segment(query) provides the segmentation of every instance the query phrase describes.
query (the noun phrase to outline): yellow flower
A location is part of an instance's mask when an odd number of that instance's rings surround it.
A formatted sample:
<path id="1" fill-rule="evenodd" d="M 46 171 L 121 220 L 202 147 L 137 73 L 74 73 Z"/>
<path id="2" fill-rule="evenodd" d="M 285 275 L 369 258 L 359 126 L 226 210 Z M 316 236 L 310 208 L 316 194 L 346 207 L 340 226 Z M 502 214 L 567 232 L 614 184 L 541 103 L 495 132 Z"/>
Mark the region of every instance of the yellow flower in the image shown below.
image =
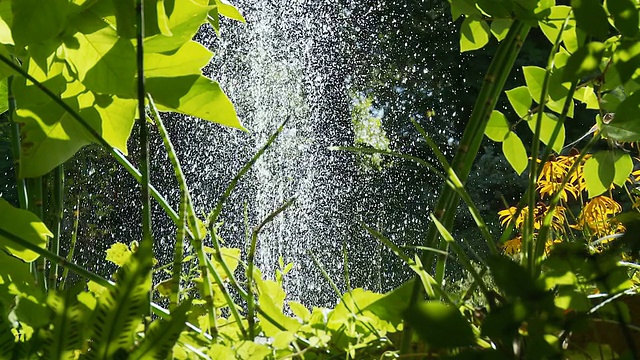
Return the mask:
<path id="1" fill-rule="evenodd" d="M 619 228 L 617 223 L 612 223 L 609 219 L 622 211 L 622 206 L 612 199 L 606 196 L 598 196 L 588 201 L 584 206 L 578 218 L 578 223 L 573 227 L 580 230 L 586 227 L 591 231 L 591 235 L 598 237 L 609 235 L 618 232 Z"/>
<path id="2" fill-rule="evenodd" d="M 553 240 L 550 239 L 546 241 L 545 246 L 545 255 L 549 255 L 550 252 L 555 244 L 561 243 L 562 241 L 561 239 L 557 239 Z"/>
<path id="3" fill-rule="evenodd" d="M 562 179 L 560 182 L 556 182 L 544 180 L 539 180 L 537 184 L 537 189 L 541 197 L 544 197 L 546 194 L 549 197 L 553 196 L 556 192 L 561 191 L 560 196 L 563 201 L 568 201 L 568 194 L 571 194 L 576 199 L 579 192 L 577 188 L 572 184 L 568 182 L 562 189 L 561 186 Z"/>
<path id="4" fill-rule="evenodd" d="M 522 244 L 522 239 L 520 235 L 515 238 L 507 241 L 501 246 L 505 254 L 510 255 L 514 255 L 520 253 Z"/>
<path id="5" fill-rule="evenodd" d="M 541 197 L 551 196 L 560 191 L 561 199 L 567 202 L 569 193 L 576 199 L 581 190 L 580 187 L 580 181 L 583 177 L 575 175 L 581 170 L 581 166 L 576 171 L 572 173 L 564 187 L 561 187 L 561 185 L 575 161 L 578 155 L 572 155 L 568 156 L 560 156 L 556 157 L 552 156 L 549 160 L 544 163 L 537 181 L 537 189 Z M 586 189 L 586 182 L 584 186 Z"/>
<path id="6" fill-rule="evenodd" d="M 569 176 L 568 184 L 571 184 L 576 189 L 581 192 L 586 190 L 586 181 L 584 177 L 584 163 L 593 155 L 589 154 L 586 154 L 574 172 L 572 172 Z M 579 152 L 574 151 L 568 156 L 558 156 L 558 162 L 563 163 L 569 171 L 579 156 Z"/>

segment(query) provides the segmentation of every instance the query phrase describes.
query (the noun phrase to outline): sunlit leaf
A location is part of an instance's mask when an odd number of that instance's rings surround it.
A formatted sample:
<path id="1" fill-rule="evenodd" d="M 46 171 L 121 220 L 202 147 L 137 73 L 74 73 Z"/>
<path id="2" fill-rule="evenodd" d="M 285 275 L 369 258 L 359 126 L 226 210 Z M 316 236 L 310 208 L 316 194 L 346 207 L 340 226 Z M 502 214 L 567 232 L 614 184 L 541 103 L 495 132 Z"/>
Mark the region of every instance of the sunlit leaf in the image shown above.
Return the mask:
<path id="1" fill-rule="evenodd" d="M 202 68 L 208 64 L 213 55 L 209 50 L 200 44 L 194 41 L 189 41 L 174 52 L 170 53 L 145 53 L 144 62 L 146 77 L 167 77 L 189 75 L 200 75 Z"/>
<path id="2" fill-rule="evenodd" d="M 498 142 L 502 142 L 505 137 L 506 137 L 510 130 L 510 126 L 508 121 L 504 115 L 500 111 L 494 110 L 492 113 L 485 130 L 485 135 L 492 140 Z"/>
<path id="3" fill-rule="evenodd" d="M 640 92 L 635 92 L 617 106 L 614 119 L 608 124 L 603 124 L 602 129 L 603 135 L 615 141 L 630 142 L 640 141 Z"/>
<path id="4" fill-rule="evenodd" d="M 0 229 L 19 237 L 29 243 L 37 246 L 41 248 L 45 248 L 49 238 L 54 236 L 47 228 L 43 222 L 39 220 L 35 214 L 25 210 L 15 208 L 5 200 L 0 198 Z M 0 233 L 0 249 L 8 252 L 26 262 L 31 262 L 37 259 L 40 255 L 14 242 L 11 238 L 3 237 Z"/>
<path id="5" fill-rule="evenodd" d="M 237 8 L 224 0 L 214 0 L 209 3 L 214 2 L 217 6 L 217 10 L 218 14 L 243 23 L 247 22 L 243 16 Z"/>
<path id="6" fill-rule="evenodd" d="M 509 90 L 505 92 L 510 103 L 518 116 L 522 119 L 526 119 L 529 113 L 532 103 L 532 98 L 526 86 L 521 86 L 516 88 Z"/>
<path id="7" fill-rule="evenodd" d="M 11 28 L 13 20 L 13 13 L 11 9 L 12 2 L 4 1 L 0 3 L 0 43 L 5 44 L 14 45 L 14 41 L 11 32 Z"/>
<path id="8" fill-rule="evenodd" d="M 603 43 L 597 42 L 591 42 L 577 50 L 569 59 L 563 73 L 563 80 L 568 81 L 575 81 L 597 70 L 605 47 Z"/>
<path id="9" fill-rule="evenodd" d="M 131 250 L 130 250 L 128 245 L 121 243 L 117 242 L 112 245 L 106 252 L 106 256 L 105 260 L 109 261 L 119 266 L 123 266 L 129 259 L 132 254 Z"/>
<path id="10" fill-rule="evenodd" d="M 477 17 L 465 17 L 465 18 L 461 26 L 460 47 L 460 51 L 463 52 L 475 50 L 483 47 L 488 43 L 490 34 L 490 29 L 487 22 Z"/>
<path id="11" fill-rule="evenodd" d="M 624 185 L 632 171 L 634 166 L 633 161 L 631 155 L 625 152 L 619 151 L 614 151 L 614 157 L 615 177 L 614 175 L 613 183 L 619 186 L 624 186 Z"/>
<path id="12" fill-rule="evenodd" d="M 514 20 L 508 19 L 496 19 L 491 22 L 491 26 L 490 28 L 491 32 L 498 41 L 502 41 L 506 36 L 511 25 Z"/>
<path id="13" fill-rule="evenodd" d="M 551 7 L 548 16 L 547 16 L 539 22 L 540 28 L 548 40 L 553 44 L 556 40 L 559 34 L 560 30 L 565 22 L 565 20 L 571 10 L 570 6 L 564 6 L 560 5 Z M 569 21 L 575 24 L 575 20 L 573 19 Z"/>
<path id="14" fill-rule="evenodd" d="M 161 110 L 167 110 L 174 111 L 212 121 L 227 126 L 244 129 L 240 123 L 233 105 L 220 88 L 218 83 L 200 75 L 189 75 L 191 76 L 151 78 L 147 79 L 147 88 Z"/>
<path id="15" fill-rule="evenodd" d="M 585 104 L 587 109 L 599 109 L 599 102 L 597 96 L 595 92 L 591 86 L 585 86 L 575 90 L 574 97 L 575 99 Z"/>
<path id="16" fill-rule="evenodd" d="M 527 88 L 533 100 L 537 103 L 540 101 L 544 79 L 546 72 L 546 70 L 540 67 L 534 66 L 523 66 L 523 72 Z"/>
<path id="17" fill-rule="evenodd" d="M 611 186 L 615 177 L 615 159 L 613 151 L 600 151 L 587 160 L 584 165 L 583 170 L 589 196 L 590 199 L 601 194 L 608 190 Z"/>
<path id="18" fill-rule="evenodd" d="M 610 0 L 606 2 L 607 9 L 613 18 L 614 24 L 621 34 L 625 36 L 633 37 L 637 35 L 639 31 L 638 25 L 640 21 L 638 11 L 636 7 L 636 2 L 631 0 Z"/>
<path id="19" fill-rule="evenodd" d="M 507 160 L 519 176 L 526 168 L 528 163 L 528 159 L 526 150 L 521 140 L 514 132 L 510 132 L 505 138 L 502 143 L 502 150 Z"/>
<path id="20" fill-rule="evenodd" d="M 608 16 L 600 0 L 572 0 L 571 4 L 577 23 L 577 27 L 590 34 L 603 39 L 608 38 L 609 28 Z"/>
<path id="21" fill-rule="evenodd" d="M 462 14 L 466 15 L 467 17 L 473 15 L 481 15 L 480 11 L 475 5 L 475 1 L 471 0 L 450 0 L 452 17 L 454 21 L 458 19 Z"/>
<path id="22" fill-rule="evenodd" d="M 558 133 L 553 143 L 552 148 L 556 153 L 560 152 L 564 145 L 565 139 L 565 130 L 564 125 L 558 123 L 558 119 L 555 115 L 547 113 L 543 113 L 542 115 L 540 133 L 540 140 L 548 146 L 557 125 L 559 128 Z M 535 132 L 535 129 L 538 117 L 536 114 L 532 119 L 527 122 L 532 132 Z"/>
<path id="23" fill-rule="evenodd" d="M 188 0 L 183 0 L 179 2 L 179 6 L 174 6 L 173 10 L 168 17 L 168 28 L 172 34 L 171 36 L 160 34 L 145 38 L 144 43 L 144 48 L 146 53 L 156 53 L 172 51 L 179 48 L 192 39 L 202 24 L 206 22 L 208 13 L 212 8 L 212 6 L 202 4 L 202 1 Z"/>
<path id="24" fill-rule="evenodd" d="M 613 65 L 618 74 L 619 81 L 624 84 L 631 79 L 636 72 L 639 67 L 640 69 L 640 42 L 623 38 L 613 54 Z"/>
<path id="25" fill-rule="evenodd" d="M 436 301 L 426 301 L 420 303 L 409 309 L 405 312 L 405 320 L 427 344 L 436 348 L 445 348 L 458 347 L 472 345 L 475 339 L 470 323 L 463 317 L 459 310 L 452 305 Z"/>

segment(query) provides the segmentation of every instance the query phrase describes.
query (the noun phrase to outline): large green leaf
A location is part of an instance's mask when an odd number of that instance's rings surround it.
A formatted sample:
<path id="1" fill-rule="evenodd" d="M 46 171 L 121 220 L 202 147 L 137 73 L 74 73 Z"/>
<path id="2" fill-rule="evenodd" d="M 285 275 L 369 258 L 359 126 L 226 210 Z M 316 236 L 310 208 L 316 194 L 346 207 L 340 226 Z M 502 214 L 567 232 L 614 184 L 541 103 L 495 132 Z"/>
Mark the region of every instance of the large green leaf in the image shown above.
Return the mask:
<path id="1" fill-rule="evenodd" d="M 116 31 L 100 18 L 87 12 L 86 16 L 79 17 L 76 24 L 79 31 L 72 37 L 65 39 L 65 45 L 66 59 L 84 86 L 93 91 L 99 93 L 113 94 L 125 97 L 134 97 L 134 77 L 136 73 L 136 55 L 134 45 L 129 41 L 119 37 Z"/>
<path id="2" fill-rule="evenodd" d="M 522 119 L 526 120 L 530 110 L 532 103 L 532 99 L 530 94 L 526 86 L 522 86 L 509 90 L 505 92 L 510 103 L 518 116 Z"/>
<path id="3" fill-rule="evenodd" d="M 146 333 L 144 338 L 140 344 L 131 354 L 128 358 L 129 360 L 166 359 L 169 353 L 178 339 L 187 319 L 187 312 L 191 310 L 191 300 L 186 300 L 171 312 L 171 316 L 169 320 L 158 319 L 153 322 Z"/>
<path id="4" fill-rule="evenodd" d="M 237 117 L 234 106 L 221 89 L 218 83 L 201 75 L 187 75 L 189 76 L 151 78 L 147 79 L 147 89 L 154 99 L 161 110 L 165 110 L 173 111 L 197 117 L 227 126 L 244 129 Z"/>
<path id="5" fill-rule="evenodd" d="M 490 29 L 486 21 L 477 16 L 464 17 L 465 18 L 461 26 L 460 47 L 460 51 L 463 52 L 475 50 L 482 48 L 488 43 L 490 34 Z"/>
<path id="6" fill-rule="evenodd" d="M 202 24 L 206 22 L 208 13 L 212 8 L 206 1 L 198 0 L 181 0 L 172 10 L 168 17 L 167 27 L 172 32 L 171 36 L 160 34 L 145 38 L 144 43 L 144 48 L 146 53 L 156 53 L 172 51 L 179 48 L 184 44 L 192 39 Z"/>
<path id="7" fill-rule="evenodd" d="M 500 111 L 494 110 L 492 113 L 485 130 L 485 135 L 492 140 L 498 142 L 502 142 L 507 135 L 510 131 L 510 127 L 509 123 L 504 115 Z"/>
<path id="8" fill-rule="evenodd" d="M 77 301 L 75 293 L 71 291 L 60 292 L 54 291 L 48 292 L 47 304 L 52 311 L 54 315 L 52 323 L 53 327 L 51 333 L 46 340 L 47 345 L 46 350 L 47 355 L 51 359 L 72 360 L 76 358 L 76 352 L 82 348 L 84 337 L 84 326 L 87 319 L 86 308 Z"/>
<path id="9" fill-rule="evenodd" d="M 571 4 L 577 23 L 577 27 L 583 30 L 587 33 L 603 39 L 608 38 L 609 28 L 608 16 L 600 0 L 572 0 Z"/>
<path id="10" fill-rule="evenodd" d="M 511 27 L 513 20 L 509 19 L 495 19 L 491 22 L 491 26 L 490 28 L 491 32 L 498 41 L 502 41 L 506 36 L 510 27 Z"/>
<path id="11" fill-rule="evenodd" d="M 405 320 L 427 344 L 436 348 L 447 348 L 467 346 L 472 345 L 475 339 L 470 323 L 465 319 L 458 309 L 452 305 L 436 301 L 426 301 L 420 303 L 409 309 L 404 313 Z"/>
<path id="12" fill-rule="evenodd" d="M 556 126 L 559 126 L 559 130 L 554 142 L 553 143 L 552 148 L 555 152 L 559 153 L 562 149 L 564 145 L 565 139 L 565 129 L 563 124 L 558 124 L 558 119 L 555 115 L 543 112 L 541 122 L 540 139 L 544 144 L 549 145 Z M 535 128 L 537 123 L 538 116 L 533 116 L 531 120 L 527 121 L 528 124 L 532 132 L 535 132 Z"/>
<path id="13" fill-rule="evenodd" d="M 603 135 L 612 140 L 623 142 L 631 142 L 640 141 L 640 92 L 636 91 L 617 106 L 614 119 L 608 124 L 604 124 L 602 127 L 602 131 Z"/>
<path id="14" fill-rule="evenodd" d="M 542 19 L 539 23 L 540 28 L 549 41 L 553 44 L 555 42 L 568 14 L 572 9 L 568 6 L 552 6 L 549 13 L 544 19 Z M 575 20 L 571 19 L 570 22 L 575 24 Z"/>
<path id="15" fill-rule="evenodd" d="M 614 67 L 617 72 L 620 83 L 624 84 L 632 78 L 640 66 L 640 42 L 623 38 L 623 39 L 617 47 L 613 55 L 613 63 Z"/>
<path id="16" fill-rule="evenodd" d="M 69 0 L 48 0 L 46 1 L 36 0 L 11 1 L 13 14 L 11 35 L 17 46 L 21 47 L 51 39 L 61 34 L 65 27 L 66 23 L 66 18 L 69 7 Z"/>
<path id="17" fill-rule="evenodd" d="M 636 1 L 628 0 L 609 0 L 606 4 L 610 14 L 613 18 L 614 24 L 621 34 L 625 36 L 633 37 L 637 35 L 639 31 L 638 25 L 640 21 L 638 11 L 636 7 Z"/>
<path id="18" fill-rule="evenodd" d="M 289 331 L 295 332 L 302 325 L 296 320 L 287 316 L 283 312 L 283 302 L 286 294 L 276 282 L 267 280 L 263 280 L 256 277 L 256 284 L 259 292 L 258 301 L 261 310 L 269 317 Z M 266 317 L 259 313 L 257 316 L 260 321 L 261 327 L 266 336 L 274 336 L 282 331 L 277 325 L 273 323 Z"/>
<path id="19" fill-rule="evenodd" d="M 609 189 L 616 178 L 616 163 L 622 155 L 619 151 L 612 151 L 608 150 L 598 152 L 585 162 L 583 170 L 588 192 L 590 198 L 600 195 Z"/>
<path id="20" fill-rule="evenodd" d="M 189 41 L 174 52 L 170 53 L 145 53 L 144 59 L 145 73 L 145 77 L 171 77 L 187 75 L 200 75 L 202 68 L 208 64 L 213 55 L 209 50 L 200 44 L 194 41 Z"/>
<path id="21" fill-rule="evenodd" d="M 29 211 L 15 208 L 5 200 L 0 198 L 0 229 L 21 238 L 25 241 L 42 248 L 46 248 L 48 238 L 53 236 L 42 221 Z M 26 262 L 31 262 L 38 258 L 38 254 L 18 244 L 11 239 L 0 235 L 0 249 L 4 250 L 21 259 Z"/>
<path id="22" fill-rule="evenodd" d="M 509 132 L 505 138 L 502 143 L 502 151 L 510 165 L 511 165 L 519 176 L 522 172 L 526 169 L 528 163 L 528 159 L 526 150 L 520 138 L 513 132 Z"/>
<path id="23" fill-rule="evenodd" d="M 604 44 L 599 42 L 590 42 L 585 46 L 581 47 L 574 53 L 570 57 L 563 72 L 563 80 L 568 81 L 576 81 L 583 77 L 588 75 L 597 70 L 605 48 Z"/>
<path id="24" fill-rule="evenodd" d="M 14 42 L 11 31 L 11 28 L 13 20 L 13 13 L 11 9 L 12 5 L 12 2 L 4 1 L 0 3 L 0 44 L 5 44 L 14 45 Z"/>

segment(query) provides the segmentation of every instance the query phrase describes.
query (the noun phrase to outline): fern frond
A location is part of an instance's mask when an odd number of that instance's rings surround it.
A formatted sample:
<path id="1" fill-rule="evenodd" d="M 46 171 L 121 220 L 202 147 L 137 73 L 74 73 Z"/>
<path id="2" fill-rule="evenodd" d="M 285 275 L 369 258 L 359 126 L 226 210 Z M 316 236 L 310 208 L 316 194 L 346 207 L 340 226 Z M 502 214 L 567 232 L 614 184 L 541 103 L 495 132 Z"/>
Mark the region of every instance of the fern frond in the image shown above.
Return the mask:
<path id="1" fill-rule="evenodd" d="M 156 320 L 151 325 L 139 347 L 134 350 L 128 360 L 146 360 L 150 359 L 159 360 L 165 360 L 178 339 L 185 325 L 187 318 L 187 312 L 191 307 L 191 300 L 187 300 L 178 306 L 175 310 L 171 312 L 171 316 L 170 320 Z"/>
<path id="2" fill-rule="evenodd" d="M 72 360 L 75 359 L 74 351 L 82 348 L 84 338 L 83 333 L 84 321 L 87 316 L 83 307 L 78 304 L 75 293 L 71 291 L 66 291 L 62 293 L 55 291 L 51 291 L 48 296 L 47 300 L 47 304 L 54 313 L 52 324 L 53 328 L 47 343 L 46 353 L 50 359 Z"/>
<path id="3" fill-rule="evenodd" d="M 16 345 L 15 340 L 15 336 L 11 331 L 11 327 L 7 319 L 6 319 L 3 314 L 0 318 L 0 360 L 11 359 L 13 351 Z M 4 310 L 0 313 L 4 314 Z M 1 305 L 0 309 L 2 309 Z"/>
<path id="4" fill-rule="evenodd" d="M 151 287 L 151 281 L 152 257 L 150 245 L 145 246 L 143 241 L 137 251 L 117 273 L 116 286 L 99 298 L 94 314 L 92 325 L 93 333 L 93 342 L 90 350 L 87 354 L 87 359 L 113 359 L 118 355 L 128 351 L 133 347 L 135 331 L 144 313 L 143 308 L 149 305 L 148 295 Z"/>

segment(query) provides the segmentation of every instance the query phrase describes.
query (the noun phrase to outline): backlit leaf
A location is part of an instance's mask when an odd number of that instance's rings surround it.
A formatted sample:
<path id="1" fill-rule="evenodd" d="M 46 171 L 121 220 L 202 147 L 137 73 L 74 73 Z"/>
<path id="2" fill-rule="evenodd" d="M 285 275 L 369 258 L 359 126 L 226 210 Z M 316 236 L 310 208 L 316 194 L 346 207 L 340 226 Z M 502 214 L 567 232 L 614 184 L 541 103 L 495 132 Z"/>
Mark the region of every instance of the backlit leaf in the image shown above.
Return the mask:
<path id="1" fill-rule="evenodd" d="M 14 207 L 5 200 L 0 198 L 0 228 L 1 229 L 21 238 L 26 241 L 41 248 L 45 248 L 47 244 L 48 238 L 54 236 L 36 215 L 31 212 Z M 37 259 L 39 255 L 32 251 L 27 249 L 8 238 L 4 237 L 0 233 L 0 249 L 8 252 L 26 262 L 31 262 Z"/>
<path id="2" fill-rule="evenodd" d="M 491 26 L 490 28 L 491 32 L 498 41 L 502 41 L 506 36 L 511 25 L 514 20 L 508 19 L 496 19 L 491 22 Z"/>
<path id="3" fill-rule="evenodd" d="M 106 252 L 106 256 L 105 260 L 109 261 L 119 266 L 123 266 L 129 259 L 132 254 L 131 250 L 130 250 L 128 245 L 119 242 L 113 244 Z"/>
<path id="4" fill-rule="evenodd" d="M 490 28 L 485 21 L 477 17 L 465 17 L 465 18 L 461 26 L 460 47 L 460 51 L 463 52 L 475 50 L 482 48 L 488 43 L 490 34 Z"/>
<path id="5" fill-rule="evenodd" d="M 558 133 L 553 143 L 552 148 L 556 153 L 559 153 L 564 145 L 565 139 L 565 129 L 563 124 L 559 124 L 558 119 L 555 115 L 547 113 L 543 113 L 541 121 L 540 140 L 548 146 L 557 125 L 559 128 Z M 535 132 L 535 129 L 538 118 L 536 114 L 532 119 L 527 122 L 532 132 Z"/>
<path id="6" fill-rule="evenodd" d="M 172 34 L 171 36 L 160 34 L 145 38 L 144 43 L 144 48 L 146 53 L 155 53 L 172 51 L 179 48 L 184 44 L 192 39 L 200 27 L 207 19 L 208 13 L 213 6 L 203 5 L 202 1 L 190 0 L 183 0 L 179 2 L 179 6 L 174 6 L 173 10 L 169 15 L 167 25 Z"/>
<path id="7" fill-rule="evenodd" d="M 224 0 L 214 0 L 217 6 L 217 10 L 218 14 L 243 23 L 247 22 L 243 16 L 237 8 Z"/>
<path id="8" fill-rule="evenodd" d="M 509 90 L 505 92 L 507 96 L 510 103 L 518 116 L 522 119 L 526 119 L 529 113 L 532 103 L 532 99 L 530 94 L 526 86 L 521 86 L 516 88 Z"/>
<path id="9" fill-rule="evenodd" d="M 637 35 L 639 31 L 638 25 L 640 21 L 638 11 L 636 7 L 636 2 L 631 0 L 609 0 L 606 4 L 610 14 L 613 18 L 614 24 L 621 34 L 625 36 L 633 37 Z"/>
<path id="10" fill-rule="evenodd" d="M 473 15 L 481 15 L 480 10 L 476 8 L 474 0 L 450 0 L 452 17 L 454 21 L 458 19 L 462 14 L 466 15 L 467 17 Z"/>
<path id="11" fill-rule="evenodd" d="M 621 151 L 614 151 L 614 161 L 615 173 L 613 183 L 619 186 L 624 186 L 624 185 L 632 171 L 634 166 L 633 161 L 631 157 L 628 153 Z"/>
<path id="12" fill-rule="evenodd" d="M 526 168 L 528 163 L 528 159 L 525 147 L 520 139 L 514 132 L 510 132 L 502 142 L 502 149 L 505 156 L 508 161 L 519 176 Z"/>
<path id="13" fill-rule="evenodd" d="M 639 67 L 640 69 L 640 42 L 634 40 L 622 39 L 620 44 L 616 49 L 613 55 L 613 64 L 618 74 L 618 77 L 621 83 L 624 84 L 631 79 L 636 72 Z"/>
<path id="14" fill-rule="evenodd" d="M 500 111 L 494 110 L 492 113 L 485 130 L 485 135 L 492 140 L 498 142 L 502 142 L 509 132 L 510 131 L 510 127 L 509 123 L 504 115 Z"/>
<path id="15" fill-rule="evenodd" d="M 599 102 L 597 97 L 593 89 L 593 87 L 589 86 L 585 86 L 575 90 L 574 97 L 575 99 L 585 104 L 587 109 L 599 109 Z"/>
<path id="16" fill-rule="evenodd" d="M 167 77 L 189 75 L 200 75 L 202 68 L 208 64 L 213 55 L 209 50 L 200 44 L 194 41 L 189 41 L 174 52 L 170 53 L 145 53 L 144 59 L 145 73 L 145 77 Z"/>
<path id="17" fill-rule="evenodd" d="M 625 142 L 640 141 L 640 92 L 634 92 L 631 96 L 627 97 L 624 101 L 617 106 L 614 119 L 608 124 L 603 124 L 602 129 L 603 135 L 613 140 L 618 141 Z"/>
<path id="18" fill-rule="evenodd" d="M 540 101 L 542 90 L 543 83 L 546 72 L 543 68 L 535 66 L 523 66 L 523 72 L 527 88 L 533 100 L 537 103 Z"/>
<path id="19" fill-rule="evenodd" d="M 540 28 L 549 41 L 553 44 L 556 40 L 565 20 L 571 9 L 569 6 L 552 6 L 549 13 L 544 19 L 542 19 L 539 23 Z M 575 24 L 575 20 L 573 19 L 569 21 Z"/>
<path id="20" fill-rule="evenodd" d="M 571 4 L 577 23 L 577 27 L 588 33 L 602 39 L 606 39 L 608 37 L 609 27 L 608 17 L 604 8 L 600 0 L 572 0 Z"/>
<path id="21" fill-rule="evenodd" d="M 200 75 L 188 75 L 190 76 L 151 78 L 147 79 L 147 89 L 152 95 L 157 104 L 161 110 L 170 110 L 197 117 L 224 125 L 240 129 L 244 129 L 240 123 L 233 105 L 220 88 L 218 83 Z"/>
<path id="22" fill-rule="evenodd" d="M 426 301 L 418 304 L 406 311 L 404 315 L 405 320 L 427 344 L 436 348 L 445 348 L 458 347 L 472 345 L 475 339 L 470 323 L 463 317 L 459 310 L 452 305 L 436 301 Z"/>
<path id="23" fill-rule="evenodd" d="M 603 43 L 597 42 L 591 42 L 584 46 L 579 48 L 576 52 L 571 55 L 563 72 L 563 80 L 568 81 L 576 81 L 583 77 L 592 73 L 598 69 L 605 47 Z"/>
<path id="24" fill-rule="evenodd" d="M 615 177 L 615 158 L 612 151 L 600 151 L 587 160 L 584 165 L 583 170 L 588 192 L 590 198 L 600 195 L 609 189 Z"/>
<path id="25" fill-rule="evenodd" d="M 66 18 L 69 6 L 69 0 L 49 0 L 45 1 L 37 0 L 21 0 L 11 2 L 13 14 L 11 35 L 17 46 L 25 46 L 51 39 L 61 34 L 65 27 L 66 23 Z"/>

